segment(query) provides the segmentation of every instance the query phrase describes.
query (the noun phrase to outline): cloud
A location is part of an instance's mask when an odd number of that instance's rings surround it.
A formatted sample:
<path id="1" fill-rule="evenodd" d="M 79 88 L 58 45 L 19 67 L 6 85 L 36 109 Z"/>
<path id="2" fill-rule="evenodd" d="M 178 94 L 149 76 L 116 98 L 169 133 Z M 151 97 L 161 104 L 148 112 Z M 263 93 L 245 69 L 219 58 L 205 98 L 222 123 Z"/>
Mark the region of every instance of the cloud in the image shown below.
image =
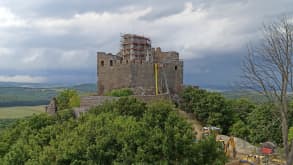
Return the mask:
<path id="1" fill-rule="evenodd" d="M 8 56 L 10 53 L 11 55 L 11 50 L 6 48 L 1 48 L 0 46 L 0 57 L 3 56 L 1 57 Z"/>
<path id="2" fill-rule="evenodd" d="M 82 70 L 95 76 L 96 64 L 96 51 L 103 51 L 115 53 L 119 50 L 121 33 L 132 33 L 141 34 L 151 38 L 153 47 L 160 46 L 163 51 L 173 50 L 179 52 L 184 61 L 199 61 L 211 58 L 223 58 L 223 62 L 231 57 L 240 58 L 245 50 L 245 46 L 248 41 L 257 41 L 259 37 L 259 31 L 262 23 L 276 18 L 285 13 L 293 15 L 292 0 L 285 0 L 281 2 L 272 0 L 262 0 L 258 1 L 244 0 L 235 1 L 225 0 L 198 1 L 194 0 L 169 2 L 169 0 L 151 1 L 136 1 L 132 0 L 116 1 L 112 0 L 90 1 L 73 0 L 69 2 L 56 0 L 28 0 L 23 4 L 19 5 L 19 0 L 0 0 L 0 71 L 8 70 L 17 71 L 21 74 L 33 75 L 30 72 L 38 72 L 37 75 L 50 74 L 54 76 L 65 70 L 70 71 Z M 194 62 L 194 70 L 185 68 L 185 72 L 195 74 L 196 72 L 209 71 L 210 76 L 213 77 L 212 63 L 202 66 Z M 226 74 L 226 69 L 218 69 L 225 70 L 226 78 L 230 80 L 229 73 Z M 232 67 L 232 65 L 217 65 L 221 67 Z M 59 79 L 64 75 L 59 75 Z M 229 68 L 228 70 L 236 70 Z"/>
<path id="3" fill-rule="evenodd" d="M 13 13 L 7 8 L 3 7 L 0 6 L 0 19 L 1 25 L 0 23 L 0 28 L 6 28 L 21 27 L 25 27 L 27 24 L 25 20 L 17 16 Z"/>
<path id="4" fill-rule="evenodd" d="M 114 52 L 119 50 L 119 36 L 121 32 L 142 34 L 151 37 L 155 46 L 160 46 L 165 50 L 174 50 L 180 52 L 183 59 L 190 59 L 199 58 L 205 56 L 203 52 L 207 50 L 226 51 L 231 51 L 240 47 L 249 40 L 252 34 L 241 34 L 235 35 L 236 31 L 241 31 L 243 24 L 241 21 L 231 19 L 226 17 L 220 18 L 211 17 L 212 12 L 204 8 L 195 8 L 191 2 L 187 2 L 184 6 L 182 10 L 176 13 L 149 20 L 143 18 L 154 12 L 152 7 L 137 8 L 133 7 L 114 12 L 100 12 L 102 13 L 92 12 L 78 13 L 70 18 L 44 18 L 25 21 L 30 23 L 30 30 L 33 36 L 25 39 L 20 43 L 23 45 L 30 43 L 34 44 L 35 49 L 46 49 L 51 46 L 56 49 L 61 50 L 65 47 L 70 49 L 91 50 L 96 49 Z M 26 62 L 29 57 L 24 57 Z M 43 41 L 36 42 L 41 39 L 42 36 Z M 77 40 L 69 40 L 73 38 Z"/>
<path id="5" fill-rule="evenodd" d="M 43 83 L 47 81 L 48 80 L 44 77 L 38 76 L 40 77 L 35 76 L 37 77 L 26 75 L 16 75 L 12 76 L 0 76 L 0 82 L 10 82 L 25 83 Z"/>
<path id="6" fill-rule="evenodd" d="M 16 49 L 8 54 L 1 54 L 1 48 L 0 51 L 0 69 L 25 70 L 31 71 L 34 70 L 56 70 L 85 69 L 93 68 L 96 64 L 96 52 L 83 49 L 79 49 L 65 50 L 61 49 L 41 48 L 31 48 L 27 49 Z M 5 51 L 8 52 L 9 49 Z"/>
<path id="7" fill-rule="evenodd" d="M 105 12 L 101 13 L 91 12 L 76 14 L 71 18 L 62 19 L 48 18 L 40 20 L 36 20 L 33 24 L 35 28 L 48 35 L 60 36 L 67 35 L 72 35 L 89 36 L 89 40 L 93 34 L 97 38 L 92 40 L 103 48 L 103 42 L 111 39 L 112 43 L 109 49 L 106 44 L 105 49 L 111 51 L 115 46 L 117 51 L 118 49 L 119 34 L 122 32 L 126 32 L 142 34 L 153 37 L 156 44 L 155 46 L 161 46 L 166 49 L 176 50 L 181 52 L 183 58 L 196 58 L 203 55 L 201 51 L 212 49 L 230 51 L 228 50 L 238 48 L 241 44 L 247 40 L 244 36 L 234 36 L 233 33 L 237 27 L 232 21 L 227 18 L 208 19 L 209 17 L 209 12 L 203 9 L 194 9 L 192 3 L 186 3 L 184 9 L 177 13 L 152 20 L 145 20 L 141 18 L 146 16 L 152 12 L 152 8 L 150 7 L 135 9 L 136 8 L 125 9 L 119 12 Z M 240 40 L 236 40 L 241 37 L 243 38 Z"/>

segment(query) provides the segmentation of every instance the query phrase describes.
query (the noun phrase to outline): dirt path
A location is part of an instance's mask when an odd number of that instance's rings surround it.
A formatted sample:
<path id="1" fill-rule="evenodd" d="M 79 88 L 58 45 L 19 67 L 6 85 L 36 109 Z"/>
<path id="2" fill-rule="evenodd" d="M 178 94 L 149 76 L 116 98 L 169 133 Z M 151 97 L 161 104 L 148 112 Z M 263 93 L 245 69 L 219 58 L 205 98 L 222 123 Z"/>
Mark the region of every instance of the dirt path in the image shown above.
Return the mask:
<path id="1" fill-rule="evenodd" d="M 187 121 L 187 122 L 191 123 L 193 130 L 196 135 L 196 139 L 201 139 L 202 135 L 201 134 L 202 126 L 200 122 L 195 118 L 194 114 L 190 113 L 188 113 L 182 110 L 178 110 L 179 115 L 186 119 Z"/>

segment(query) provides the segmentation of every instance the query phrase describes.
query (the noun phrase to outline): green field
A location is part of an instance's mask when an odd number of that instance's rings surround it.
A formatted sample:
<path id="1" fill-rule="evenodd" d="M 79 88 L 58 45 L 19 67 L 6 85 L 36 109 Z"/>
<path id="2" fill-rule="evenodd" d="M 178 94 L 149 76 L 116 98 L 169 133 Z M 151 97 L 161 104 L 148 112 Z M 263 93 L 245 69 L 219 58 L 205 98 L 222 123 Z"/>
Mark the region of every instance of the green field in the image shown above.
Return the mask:
<path id="1" fill-rule="evenodd" d="M 34 114 L 39 114 L 45 111 L 44 109 L 44 105 L 40 105 L 42 106 L 25 106 L 7 107 L 0 107 L 0 119 L 14 119 L 21 118 L 33 115 Z"/>
<path id="2" fill-rule="evenodd" d="M 6 128 L 14 123 L 19 119 L 30 116 L 34 114 L 39 114 L 44 112 L 44 105 L 39 105 L 41 106 L 24 106 L 6 107 L 0 107 L 0 131 Z"/>

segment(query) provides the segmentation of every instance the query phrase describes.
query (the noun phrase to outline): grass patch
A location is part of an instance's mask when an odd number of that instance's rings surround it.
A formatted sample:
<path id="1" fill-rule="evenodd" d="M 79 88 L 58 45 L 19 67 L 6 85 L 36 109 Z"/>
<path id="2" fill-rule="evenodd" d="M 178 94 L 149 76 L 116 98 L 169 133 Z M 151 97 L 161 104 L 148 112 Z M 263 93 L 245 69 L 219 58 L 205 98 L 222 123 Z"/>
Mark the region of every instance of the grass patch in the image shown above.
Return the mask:
<path id="1" fill-rule="evenodd" d="M 120 97 L 133 95 L 133 91 L 131 89 L 127 88 L 123 88 L 119 89 L 115 89 L 105 94 L 107 96 L 109 96 Z"/>
<path id="2" fill-rule="evenodd" d="M 33 115 L 34 114 L 39 114 L 45 111 L 44 105 L 40 105 L 42 106 L 26 106 L 8 107 L 0 107 L 0 119 L 14 119 L 21 118 Z"/>

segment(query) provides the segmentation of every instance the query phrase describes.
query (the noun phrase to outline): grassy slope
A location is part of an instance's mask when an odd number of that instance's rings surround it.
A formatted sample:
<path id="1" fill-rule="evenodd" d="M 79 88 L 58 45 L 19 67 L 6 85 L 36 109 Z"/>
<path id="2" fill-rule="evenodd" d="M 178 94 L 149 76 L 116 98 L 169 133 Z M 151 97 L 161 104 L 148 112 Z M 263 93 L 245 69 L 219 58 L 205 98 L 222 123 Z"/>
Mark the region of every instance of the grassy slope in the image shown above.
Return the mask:
<path id="1" fill-rule="evenodd" d="M 16 107 L 0 107 L 0 119 L 11 119 L 22 118 L 28 116 L 30 116 L 34 114 L 38 114 L 44 112 L 44 106 L 18 106 Z"/>

